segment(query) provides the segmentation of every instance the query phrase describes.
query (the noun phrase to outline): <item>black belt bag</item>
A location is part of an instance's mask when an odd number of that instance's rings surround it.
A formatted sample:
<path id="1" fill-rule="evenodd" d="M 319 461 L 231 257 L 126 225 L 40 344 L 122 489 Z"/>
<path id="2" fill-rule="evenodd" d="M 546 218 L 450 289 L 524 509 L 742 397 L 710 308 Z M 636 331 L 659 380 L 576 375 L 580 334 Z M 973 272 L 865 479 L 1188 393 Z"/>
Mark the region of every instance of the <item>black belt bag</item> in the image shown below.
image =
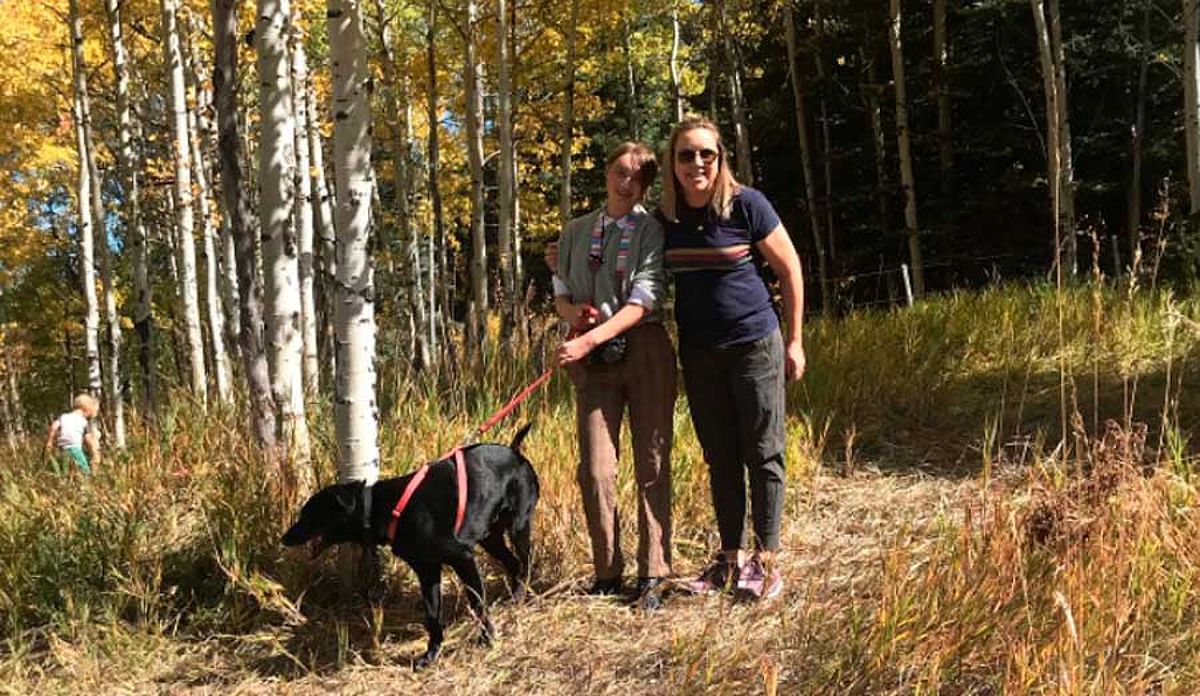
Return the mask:
<path id="1" fill-rule="evenodd" d="M 588 356 L 588 364 L 598 366 L 605 366 L 619 364 L 625 360 L 628 350 L 628 338 L 624 335 L 619 335 L 596 347 Z"/>

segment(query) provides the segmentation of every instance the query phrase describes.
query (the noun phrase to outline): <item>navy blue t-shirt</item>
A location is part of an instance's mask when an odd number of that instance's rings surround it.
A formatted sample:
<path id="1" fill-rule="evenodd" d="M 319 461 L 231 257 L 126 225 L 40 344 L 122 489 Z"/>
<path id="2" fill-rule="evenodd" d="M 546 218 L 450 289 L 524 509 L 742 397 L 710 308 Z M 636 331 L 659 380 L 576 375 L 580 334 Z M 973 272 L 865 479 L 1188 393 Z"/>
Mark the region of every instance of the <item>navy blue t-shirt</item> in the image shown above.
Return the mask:
<path id="1" fill-rule="evenodd" d="M 675 314 L 681 341 L 712 347 L 725 347 L 754 341 L 777 329 L 779 324 L 768 290 L 753 261 L 752 249 L 781 223 L 777 213 L 760 191 L 743 185 L 733 199 L 729 219 L 720 219 L 708 208 L 690 208 L 680 200 L 677 222 L 665 221 L 665 265 L 672 272 L 675 283 Z"/>

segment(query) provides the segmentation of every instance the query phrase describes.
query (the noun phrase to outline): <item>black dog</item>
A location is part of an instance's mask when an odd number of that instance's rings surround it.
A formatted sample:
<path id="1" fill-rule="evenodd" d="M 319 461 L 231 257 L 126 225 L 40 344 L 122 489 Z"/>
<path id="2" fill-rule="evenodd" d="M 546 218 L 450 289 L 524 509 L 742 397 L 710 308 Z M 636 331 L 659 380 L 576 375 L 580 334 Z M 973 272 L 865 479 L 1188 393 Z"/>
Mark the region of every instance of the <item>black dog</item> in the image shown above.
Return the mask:
<path id="1" fill-rule="evenodd" d="M 529 566 L 532 516 L 539 496 L 539 481 L 529 461 L 518 450 L 531 425 L 524 426 L 509 445 L 479 444 L 463 449 L 467 473 L 467 500 L 462 526 L 456 536 L 454 528 L 458 495 L 454 457 L 432 463 L 425 479 L 414 492 L 397 524 L 391 551 L 409 564 L 418 576 L 426 611 L 425 625 L 429 635 L 428 648 L 415 667 L 425 667 L 437 658 L 444 638 L 440 618 L 442 565 L 450 565 L 467 588 L 470 606 L 482 625 L 481 641 L 489 644 L 494 631 L 484 605 L 484 588 L 473 553 L 477 543 L 505 567 L 515 600 L 523 599 L 525 574 Z M 304 504 L 299 519 L 281 539 L 285 546 L 309 544 L 314 558 L 331 545 L 347 542 L 387 544 L 387 530 L 392 512 L 413 474 L 377 482 L 366 494 L 362 482 L 332 485 L 319 491 Z M 369 512 L 369 526 L 364 526 L 364 506 Z M 513 550 L 503 540 L 507 531 Z"/>

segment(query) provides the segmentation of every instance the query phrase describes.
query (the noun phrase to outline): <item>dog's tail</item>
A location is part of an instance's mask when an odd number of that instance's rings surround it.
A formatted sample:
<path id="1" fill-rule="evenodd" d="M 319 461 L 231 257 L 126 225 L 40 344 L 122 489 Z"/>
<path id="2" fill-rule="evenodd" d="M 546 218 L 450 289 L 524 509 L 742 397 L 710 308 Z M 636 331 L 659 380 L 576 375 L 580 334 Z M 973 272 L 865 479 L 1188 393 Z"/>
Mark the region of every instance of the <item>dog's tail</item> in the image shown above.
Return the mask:
<path id="1" fill-rule="evenodd" d="M 519 430 L 511 442 L 510 447 L 513 451 L 519 453 L 521 444 L 529 432 L 533 425 L 533 423 L 529 422 Z"/>

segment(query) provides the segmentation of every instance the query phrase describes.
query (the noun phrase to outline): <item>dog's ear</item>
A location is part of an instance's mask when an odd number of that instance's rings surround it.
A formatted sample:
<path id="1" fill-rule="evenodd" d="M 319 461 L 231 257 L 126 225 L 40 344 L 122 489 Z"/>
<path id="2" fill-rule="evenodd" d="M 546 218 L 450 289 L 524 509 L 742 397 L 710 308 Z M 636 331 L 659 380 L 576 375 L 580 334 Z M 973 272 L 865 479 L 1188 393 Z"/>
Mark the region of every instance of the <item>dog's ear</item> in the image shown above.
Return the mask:
<path id="1" fill-rule="evenodd" d="M 530 422 L 520 429 L 510 444 L 510 448 L 515 452 L 520 452 L 520 446 L 534 424 Z"/>

